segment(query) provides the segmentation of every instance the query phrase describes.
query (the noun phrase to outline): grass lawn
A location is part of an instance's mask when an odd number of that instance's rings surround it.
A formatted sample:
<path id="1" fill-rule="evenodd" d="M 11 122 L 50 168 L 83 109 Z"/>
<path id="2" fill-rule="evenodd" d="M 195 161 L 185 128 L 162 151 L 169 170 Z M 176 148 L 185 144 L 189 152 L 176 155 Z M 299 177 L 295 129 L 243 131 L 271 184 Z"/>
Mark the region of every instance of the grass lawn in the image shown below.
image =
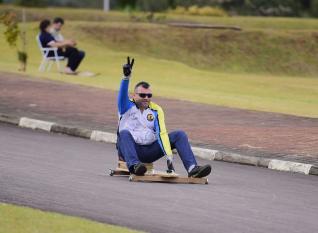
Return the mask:
<path id="1" fill-rule="evenodd" d="M 35 233 L 39 232 L 52 233 L 98 233 L 136 233 L 141 231 L 131 230 L 127 228 L 105 224 L 100 223 L 88 220 L 82 218 L 66 216 L 58 213 L 46 212 L 26 207 L 22 207 L 9 204 L 0 203 L 0 233 Z"/>
<path id="2" fill-rule="evenodd" d="M 99 76 L 92 78 L 66 76 L 59 74 L 53 65 L 51 72 L 40 73 L 37 69 L 40 61 L 40 53 L 35 41 L 35 36 L 38 32 L 38 23 L 27 23 L 29 63 L 27 74 L 33 77 L 38 77 L 103 88 L 117 91 L 122 72 L 121 67 L 127 55 L 135 57 L 136 61 L 133 73 L 132 85 L 141 80 L 149 81 L 153 86 L 154 95 L 202 103 L 257 110 L 313 117 L 318 117 L 318 80 L 315 75 L 318 69 L 314 64 L 315 53 L 309 56 L 307 50 L 301 53 L 293 51 L 282 55 L 273 49 L 267 59 L 263 57 L 249 58 L 250 48 L 246 49 L 247 53 L 243 55 L 247 58 L 246 65 L 240 58 L 241 54 L 230 54 L 234 51 L 242 51 L 236 47 L 243 43 L 247 46 L 249 42 L 245 42 L 240 34 L 235 43 L 230 42 L 233 49 L 226 55 L 229 59 L 222 58 L 221 52 L 226 50 L 219 41 L 218 49 L 221 56 L 213 64 L 205 63 L 204 58 L 209 59 L 211 55 L 201 53 L 193 54 L 186 48 L 181 51 L 174 49 L 178 44 L 168 38 L 158 38 L 159 43 L 147 41 L 147 37 L 142 35 L 148 33 L 152 38 L 161 37 L 166 30 L 171 30 L 167 26 L 155 24 L 130 22 L 128 17 L 122 17 L 122 13 L 114 12 L 109 23 L 105 18 L 99 22 L 93 20 L 79 21 L 67 21 L 64 29 L 66 37 L 78 38 L 79 47 L 86 51 L 87 56 L 79 69 L 99 72 Z M 263 23 L 265 29 L 260 33 L 273 42 L 277 41 L 284 47 L 285 43 L 278 40 L 282 37 L 288 41 L 292 34 L 296 34 L 296 42 L 290 43 L 290 48 L 302 43 L 297 41 L 298 32 L 310 36 L 317 26 L 314 19 L 291 19 L 285 18 L 253 19 L 246 17 L 228 18 L 191 17 L 192 20 L 216 20 L 220 23 L 228 24 L 236 22 L 250 28 L 247 32 L 248 38 L 252 39 Z M 9 48 L 3 39 L 3 27 L 0 27 L 0 71 L 18 72 L 15 51 Z M 308 65 L 298 66 L 301 68 L 305 67 L 308 75 L 297 74 L 298 68 L 291 74 L 284 74 L 284 69 L 275 65 L 283 55 L 287 59 L 291 57 L 301 58 L 299 62 L 307 61 Z M 47 9 L 42 11 L 37 10 L 43 14 L 49 11 L 49 15 L 62 15 L 55 9 Z M 175 38 L 183 37 L 184 29 L 171 32 Z M 234 56 L 231 64 L 218 69 L 212 66 L 227 62 Z M 305 49 L 318 50 L 313 39 Z M 257 69 L 243 70 L 244 65 L 249 68 L 250 64 L 257 64 Z M 195 32 L 194 40 L 198 36 L 204 36 L 206 32 Z M 79 14 L 76 10 L 69 10 L 71 17 Z M 80 10 L 84 19 L 88 16 L 87 11 Z M 268 66 L 278 73 L 265 71 Z M 211 36 L 224 36 L 222 31 Z M 299 64 L 290 62 L 289 67 L 295 67 Z M 262 44 L 270 48 L 271 44 Z M 126 35 L 126 28 L 131 28 Z M 259 59 L 257 63 L 253 63 L 255 59 Z M 184 35 L 194 35 L 190 32 Z M 302 21 L 305 26 L 301 29 Z M 231 70 L 225 69 L 232 66 Z M 211 43 L 212 49 L 215 43 Z M 102 14 L 99 10 L 97 15 Z M 131 35 L 135 30 L 136 34 Z M 168 15 L 167 17 L 177 17 Z M 116 16 L 119 20 L 114 20 Z"/>

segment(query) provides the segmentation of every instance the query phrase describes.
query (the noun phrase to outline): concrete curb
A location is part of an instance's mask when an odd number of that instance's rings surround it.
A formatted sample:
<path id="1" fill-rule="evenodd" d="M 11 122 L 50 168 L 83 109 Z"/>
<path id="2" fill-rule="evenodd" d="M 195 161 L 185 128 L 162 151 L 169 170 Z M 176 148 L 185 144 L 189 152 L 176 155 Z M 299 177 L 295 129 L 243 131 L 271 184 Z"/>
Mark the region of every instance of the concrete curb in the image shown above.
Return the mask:
<path id="1" fill-rule="evenodd" d="M 226 152 L 217 150 L 213 150 L 204 148 L 196 147 L 192 147 L 194 154 L 198 157 L 203 159 L 227 162 L 236 163 L 267 168 L 274 170 L 285 171 L 304 174 L 309 175 L 318 175 L 318 167 L 311 164 L 300 163 L 296 162 L 262 158 L 253 156 L 249 156 Z M 18 117 L 5 115 L 0 113 L 0 122 L 5 123 L 16 125 L 25 128 L 37 129 L 55 133 L 60 133 L 83 138 L 89 139 L 95 141 L 105 142 L 110 143 L 116 143 L 117 135 L 112 133 L 75 127 L 64 126 L 53 122 L 44 121 L 25 117 Z"/>

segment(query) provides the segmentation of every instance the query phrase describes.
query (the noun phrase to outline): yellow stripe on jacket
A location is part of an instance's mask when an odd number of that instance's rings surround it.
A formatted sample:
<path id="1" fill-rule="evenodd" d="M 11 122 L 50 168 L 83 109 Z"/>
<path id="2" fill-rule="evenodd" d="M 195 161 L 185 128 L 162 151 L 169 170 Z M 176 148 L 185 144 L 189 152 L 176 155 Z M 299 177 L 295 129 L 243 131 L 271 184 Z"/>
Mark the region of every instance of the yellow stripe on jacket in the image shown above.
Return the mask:
<path id="1" fill-rule="evenodd" d="M 162 144 L 161 147 L 162 145 L 165 155 L 172 157 L 172 152 L 171 148 L 168 134 L 166 129 L 165 122 L 164 113 L 161 107 L 158 105 L 152 102 L 151 101 L 149 107 L 153 110 L 157 112 L 158 122 L 159 127 L 158 140 L 160 140 Z"/>

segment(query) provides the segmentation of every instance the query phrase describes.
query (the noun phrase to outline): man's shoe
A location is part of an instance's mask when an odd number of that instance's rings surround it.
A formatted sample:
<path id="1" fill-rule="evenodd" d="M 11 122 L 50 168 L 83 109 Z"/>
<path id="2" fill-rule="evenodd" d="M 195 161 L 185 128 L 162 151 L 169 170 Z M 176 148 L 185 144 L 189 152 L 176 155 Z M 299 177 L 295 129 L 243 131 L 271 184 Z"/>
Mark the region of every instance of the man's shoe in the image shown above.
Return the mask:
<path id="1" fill-rule="evenodd" d="M 211 165 L 207 164 L 208 165 L 200 166 L 195 166 L 188 174 L 189 177 L 197 178 L 201 178 L 207 176 L 211 173 L 212 167 L 211 169 Z"/>
<path id="2" fill-rule="evenodd" d="M 139 164 L 134 165 L 133 170 L 133 174 L 140 176 L 143 176 L 147 170 L 146 166 L 142 163 L 137 163 Z"/>

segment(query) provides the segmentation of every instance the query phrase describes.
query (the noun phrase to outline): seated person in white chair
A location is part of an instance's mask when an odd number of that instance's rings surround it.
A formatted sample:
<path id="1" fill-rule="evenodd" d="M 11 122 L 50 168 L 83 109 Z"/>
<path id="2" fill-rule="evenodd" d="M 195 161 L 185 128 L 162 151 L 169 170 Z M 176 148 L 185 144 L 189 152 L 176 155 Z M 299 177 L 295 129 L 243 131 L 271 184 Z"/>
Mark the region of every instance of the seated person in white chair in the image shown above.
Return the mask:
<path id="1" fill-rule="evenodd" d="M 50 27 L 50 32 L 51 34 L 57 42 L 62 42 L 65 40 L 66 40 L 62 34 L 61 31 L 65 23 L 63 18 L 59 17 L 56 17 L 53 21 L 51 29 Z M 85 56 L 85 52 L 81 50 L 79 50 L 75 47 L 68 47 L 67 50 L 78 50 L 77 52 L 83 56 L 83 57 Z M 76 40 L 72 39 L 71 40 L 75 45 L 77 44 Z"/>
<path id="2" fill-rule="evenodd" d="M 47 19 L 40 22 L 40 26 L 39 27 L 41 32 L 39 37 L 42 47 L 47 48 L 51 47 L 55 47 L 59 49 L 57 51 L 59 56 L 63 56 L 67 58 L 68 58 L 68 62 L 64 72 L 67 74 L 77 74 L 76 70 L 85 56 L 85 53 L 76 49 L 75 47 L 76 45 L 75 41 L 71 40 L 56 41 L 52 35 L 50 34 L 51 26 L 51 22 Z M 47 55 L 50 57 L 54 56 L 53 51 L 49 51 L 51 52 Z"/>

